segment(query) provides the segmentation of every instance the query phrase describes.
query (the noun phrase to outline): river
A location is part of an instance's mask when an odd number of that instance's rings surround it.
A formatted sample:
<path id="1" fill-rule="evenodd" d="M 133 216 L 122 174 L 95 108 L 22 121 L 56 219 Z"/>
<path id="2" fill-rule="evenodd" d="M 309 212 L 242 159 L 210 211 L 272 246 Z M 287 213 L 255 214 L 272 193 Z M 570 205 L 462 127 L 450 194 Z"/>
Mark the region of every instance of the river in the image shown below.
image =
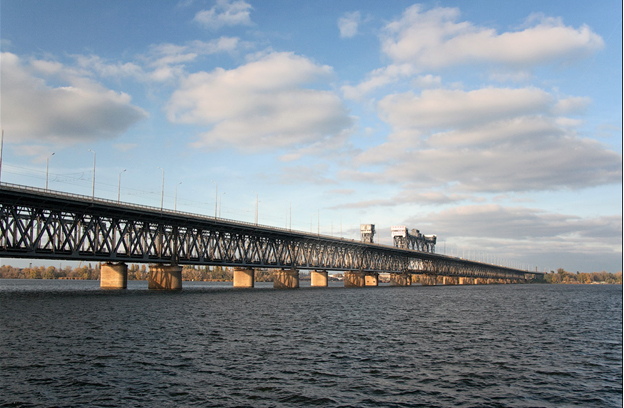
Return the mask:
<path id="1" fill-rule="evenodd" d="M 173 293 L 148 291 L 146 282 L 130 281 L 128 291 L 99 291 L 97 281 L 0 280 L 0 406 L 45 407 L 306 407 L 311 406 L 338 407 L 622 407 L 622 285 L 506 285 L 343 288 L 341 283 L 331 283 L 329 288 L 272 289 L 271 284 L 257 284 L 256 289 L 234 290 L 229 283 L 184 282 L 184 290 Z"/>

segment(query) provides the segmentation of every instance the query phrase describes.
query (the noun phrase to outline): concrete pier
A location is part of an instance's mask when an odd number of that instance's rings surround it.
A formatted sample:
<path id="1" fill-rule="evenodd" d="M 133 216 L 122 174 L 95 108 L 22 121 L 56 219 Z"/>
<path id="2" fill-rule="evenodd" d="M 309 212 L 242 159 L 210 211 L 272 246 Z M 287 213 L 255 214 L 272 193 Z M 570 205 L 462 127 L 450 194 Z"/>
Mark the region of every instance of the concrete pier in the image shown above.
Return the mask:
<path id="1" fill-rule="evenodd" d="M 459 280 L 459 285 L 470 285 L 475 284 L 475 280 L 474 278 L 466 277 L 460 277 Z"/>
<path id="2" fill-rule="evenodd" d="M 326 271 L 320 271 L 316 270 L 311 272 L 311 286 L 314 287 L 327 287 L 328 285 L 328 272 Z"/>
<path id="3" fill-rule="evenodd" d="M 409 274 L 391 273 L 390 276 L 390 286 L 410 286 L 411 284 L 411 275 Z"/>
<path id="4" fill-rule="evenodd" d="M 255 280 L 255 271 L 253 268 L 235 267 L 233 271 L 233 288 L 253 288 Z"/>
<path id="5" fill-rule="evenodd" d="M 106 262 L 108 263 L 101 265 L 100 272 L 100 289 L 127 289 L 127 285 L 128 269 L 126 263 L 121 263 L 115 264 Z"/>
<path id="6" fill-rule="evenodd" d="M 344 273 L 344 287 L 365 287 L 365 277 L 363 272 L 355 271 L 348 271 Z"/>
<path id="7" fill-rule="evenodd" d="M 182 266 L 170 265 L 150 264 L 149 266 L 148 283 L 148 289 L 155 290 L 182 290 Z"/>
<path id="8" fill-rule="evenodd" d="M 274 288 L 279 289 L 292 289 L 299 288 L 299 275 L 298 270 L 294 269 L 283 269 L 275 272 L 274 277 L 273 284 L 274 282 Z"/>
<path id="9" fill-rule="evenodd" d="M 365 277 L 365 286 L 378 286 L 379 284 L 378 274 L 366 274 Z"/>
<path id="10" fill-rule="evenodd" d="M 435 286 L 437 283 L 437 276 L 435 275 L 421 275 L 420 281 L 422 286 Z"/>
<path id="11" fill-rule="evenodd" d="M 457 285 L 458 283 L 458 278 L 454 277 L 443 276 L 443 285 Z"/>

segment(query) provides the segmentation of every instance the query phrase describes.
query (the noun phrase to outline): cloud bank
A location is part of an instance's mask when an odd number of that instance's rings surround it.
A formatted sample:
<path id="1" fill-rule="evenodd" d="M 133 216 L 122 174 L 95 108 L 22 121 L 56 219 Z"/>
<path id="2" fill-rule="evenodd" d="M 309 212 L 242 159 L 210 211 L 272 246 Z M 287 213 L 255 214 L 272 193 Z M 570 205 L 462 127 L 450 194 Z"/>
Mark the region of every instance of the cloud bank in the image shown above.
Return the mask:
<path id="1" fill-rule="evenodd" d="M 234 147 L 241 150 L 254 151 L 276 148 L 305 146 L 324 141 L 329 143 L 352 125 L 352 120 L 339 97 L 332 92 L 315 89 L 312 85 L 322 83 L 332 76 L 332 69 L 291 53 L 281 53 L 273 52 L 232 70 L 218 68 L 210 72 L 200 72 L 189 75 L 182 80 L 180 88 L 174 92 L 167 106 L 167 117 L 174 123 L 192 124 L 208 128 L 194 144 L 199 147 Z"/>
<path id="2" fill-rule="evenodd" d="M 22 62 L 17 55 L 2 52 L 2 124 L 8 139 L 23 142 L 33 140 L 70 143 L 93 139 L 112 139 L 122 134 L 134 124 L 148 116 L 144 110 L 131 104 L 131 96 L 125 93 L 112 91 L 59 63 L 33 60 L 30 64 Z M 52 86 L 35 73 L 44 74 L 41 76 L 55 75 L 68 84 L 64 86 Z"/>

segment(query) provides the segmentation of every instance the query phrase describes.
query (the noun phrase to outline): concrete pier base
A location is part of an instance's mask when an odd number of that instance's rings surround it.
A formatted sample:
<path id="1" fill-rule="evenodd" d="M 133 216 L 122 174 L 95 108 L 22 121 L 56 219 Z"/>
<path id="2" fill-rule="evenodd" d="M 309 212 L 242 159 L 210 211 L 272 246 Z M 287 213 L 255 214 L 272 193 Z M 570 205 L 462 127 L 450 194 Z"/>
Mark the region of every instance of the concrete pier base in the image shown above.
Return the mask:
<path id="1" fill-rule="evenodd" d="M 253 268 L 235 267 L 233 271 L 233 288 L 253 288 L 255 281 L 255 271 Z"/>
<path id="2" fill-rule="evenodd" d="M 410 286 L 411 284 L 411 275 L 409 274 L 391 273 L 390 276 L 390 286 Z"/>
<path id="3" fill-rule="evenodd" d="M 149 266 L 148 283 L 148 289 L 155 290 L 182 290 L 182 267 L 175 265 L 168 265 L 152 264 Z"/>
<path id="4" fill-rule="evenodd" d="M 281 289 L 292 289 L 299 288 L 299 274 L 298 270 L 294 269 L 283 269 L 275 272 L 274 277 L 273 284 L 274 282 L 274 288 Z"/>
<path id="5" fill-rule="evenodd" d="M 365 287 L 365 277 L 363 272 L 353 271 L 348 271 L 344 273 L 344 287 Z"/>
<path id="6" fill-rule="evenodd" d="M 125 263 L 112 264 L 107 262 L 101 266 L 100 271 L 100 289 L 127 289 L 128 268 Z"/>
<path id="7" fill-rule="evenodd" d="M 458 278 L 454 277 L 443 276 L 443 285 L 457 285 L 458 283 Z"/>
<path id="8" fill-rule="evenodd" d="M 369 274 L 365 275 L 365 286 L 378 286 L 379 283 L 378 274 L 374 274 L 370 275 Z"/>
<path id="9" fill-rule="evenodd" d="M 460 277 L 459 280 L 459 285 L 470 285 L 474 284 L 474 278 L 464 277 Z"/>
<path id="10" fill-rule="evenodd" d="M 326 271 L 316 271 L 316 270 L 311 272 L 311 286 L 314 287 L 327 287 L 328 285 L 328 272 Z"/>
<path id="11" fill-rule="evenodd" d="M 420 281 L 422 286 L 435 286 L 437 283 L 437 276 L 435 275 L 421 275 Z"/>

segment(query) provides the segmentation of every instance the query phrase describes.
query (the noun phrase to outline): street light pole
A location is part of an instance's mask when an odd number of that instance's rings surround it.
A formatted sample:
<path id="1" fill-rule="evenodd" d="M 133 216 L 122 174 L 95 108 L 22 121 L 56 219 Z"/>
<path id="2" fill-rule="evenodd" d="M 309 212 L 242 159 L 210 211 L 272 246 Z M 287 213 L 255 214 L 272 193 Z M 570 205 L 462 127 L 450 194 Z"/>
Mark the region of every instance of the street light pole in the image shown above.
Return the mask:
<path id="1" fill-rule="evenodd" d="M 217 218 L 218 199 L 218 184 L 216 181 L 212 180 L 210 181 L 214 183 L 215 183 L 215 213 L 214 217 Z"/>
<path id="2" fill-rule="evenodd" d="M 180 184 L 182 184 L 182 182 L 180 182 L 176 185 L 175 192 L 174 207 L 174 211 L 178 212 L 177 211 L 177 189 Z"/>
<path id="3" fill-rule="evenodd" d="M 259 202 L 258 197 L 258 193 L 254 191 L 255 192 L 252 192 L 256 194 L 256 198 L 255 215 L 255 225 L 258 225 L 258 204 Z"/>
<path id="4" fill-rule="evenodd" d="M 53 152 L 52 154 L 47 157 L 46 162 L 46 181 L 45 190 L 48 191 L 48 179 L 49 161 L 50 157 L 54 155 L 55 153 Z"/>
<path id="5" fill-rule="evenodd" d="M 96 154 L 93 150 L 89 149 L 88 150 L 93 153 L 94 156 L 93 161 L 93 172 L 92 191 L 92 200 L 94 200 L 95 181 L 95 172 L 96 158 Z"/>
<path id="6" fill-rule="evenodd" d="M 218 217 L 221 218 L 221 213 L 222 205 L 221 203 L 223 195 L 227 194 L 225 193 L 227 192 L 223 192 L 219 198 L 219 206 Z"/>
<path id="7" fill-rule="evenodd" d="M 161 211 L 163 210 L 164 196 L 164 169 L 161 168 L 161 167 L 157 167 L 162 170 L 162 180 L 161 197 Z"/>
<path id="8" fill-rule="evenodd" d="M 0 145 L 0 176 L 1 174 L 2 163 L 3 149 L 4 131 L 2 128 L 1 132 Z M 0 183 L 1 185 L 1 181 Z"/>
<path id="9" fill-rule="evenodd" d="M 118 204 L 120 201 L 120 192 L 121 178 L 121 174 L 127 171 L 126 170 L 125 168 L 123 171 L 119 173 L 118 191 Z"/>

